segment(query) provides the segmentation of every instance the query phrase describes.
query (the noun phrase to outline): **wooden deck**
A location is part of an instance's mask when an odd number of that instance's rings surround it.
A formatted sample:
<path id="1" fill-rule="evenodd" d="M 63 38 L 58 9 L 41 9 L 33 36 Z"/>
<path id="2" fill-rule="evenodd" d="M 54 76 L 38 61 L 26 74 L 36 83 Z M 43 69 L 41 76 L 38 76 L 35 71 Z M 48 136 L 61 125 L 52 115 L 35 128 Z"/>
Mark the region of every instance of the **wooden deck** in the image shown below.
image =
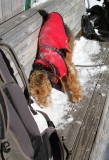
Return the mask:
<path id="1" fill-rule="evenodd" d="M 88 68 L 87 66 L 86 68 L 82 67 L 83 68 L 78 68 L 79 72 L 83 72 L 81 71 L 87 69 L 90 78 L 87 83 L 86 86 L 85 91 L 83 87 L 83 92 L 84 96 L 82 101 L 78 104 L 74 104 L 72 107 L 72 115 L 74 119 L 72 123 L 66 125 L 64 130 L 60 131 L 60 135 L 64 137 L 65 139 L 65 143 L 68 148 L 72 153 L 70 159 L 71 160 L 104 160 L 104 156 L 107 144 L 107 141 L 109 137 L 109 132 L 106 133 L 107 129 L 109 125 L 107 124 L 106 119 L 107 118 L 109 123 L 109 117 L 107 117 L 107 115 L 109 107 L 109 100 L 107 101 L 109 98 L 108 91 L 109 93 L 109 68 L 102 72 L 100 71 L 95 75 L 91 75 L 91 69 L 94 69 L 94 67 Z M 109 43 L 103 43 L 105 42 L 101 43 L 100 42 L 101 47 L 101 51 L 94 60 L 98 65 L 98 61 L 100 58 L 101 62 L 101 63 L 108 64 L 109 66 Z M 103 135 L 106 134 L 105 139 L 105 141 Z M 101 149 L 100 145 L 105 147 Z M 105 132 L 104 129 L 104 125 L 105 127 Z M 103 145 L 101 142 L 102 139 Z M 100 133 L 105 133 L 103 134 Z M 100 153 L 100 158 L 99 156 Z"/>

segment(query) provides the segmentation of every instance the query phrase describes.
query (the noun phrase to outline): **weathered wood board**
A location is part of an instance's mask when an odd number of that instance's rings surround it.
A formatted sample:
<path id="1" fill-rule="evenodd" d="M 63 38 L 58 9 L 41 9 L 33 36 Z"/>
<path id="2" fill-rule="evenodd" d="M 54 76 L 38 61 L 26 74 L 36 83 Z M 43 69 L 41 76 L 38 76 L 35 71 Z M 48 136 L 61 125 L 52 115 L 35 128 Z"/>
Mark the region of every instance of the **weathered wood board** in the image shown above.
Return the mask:
<path id="1" fill-rule="evenodd" d="M 2 17 L 2 11 L 1 0 L 0 1 L 0 20 Z"/>
<path id="2" fill-rule="evenodd" d="M 109 158 L 109 93 L 106 98 L 105 106 L 103 112 L 101 119 L 99 128 L 98 130 L 96 139 L 94 144 L 95 144 L 92 149 L 92 151 L 89 159 L 92 160 L 108 160 Z"/>
<path id="3" fill-rule="evenodd" d="M 10 0 L 4 0 L 6 1 L 2 0 L 1 1 L 2 9 L 1 7 L 2 11 L 2 15 L 5 20 L 10 19 L 8 18 L 12 16 L 12 14 L 11 5 Z"/>
<path id="4" fill-rule="evenodd" d="M 7 20 L 23 11 L 24 11 L 25 1 L 25 0 L 20 1 L 22 0 L 0 0 L 0 23 L 1 23 Z"/>

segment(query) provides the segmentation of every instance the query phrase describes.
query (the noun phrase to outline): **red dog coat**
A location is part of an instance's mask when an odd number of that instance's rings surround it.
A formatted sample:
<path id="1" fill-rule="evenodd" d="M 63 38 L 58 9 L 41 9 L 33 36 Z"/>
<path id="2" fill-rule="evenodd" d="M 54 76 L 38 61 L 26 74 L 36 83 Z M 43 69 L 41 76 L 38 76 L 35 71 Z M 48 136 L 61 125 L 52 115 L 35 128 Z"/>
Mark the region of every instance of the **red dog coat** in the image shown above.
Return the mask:
<path id="1" fill-rule="evenodd" d="M 53 49 L 54 48 L 60 49 L 65 48 L 68 50 L 68 41 L 69 39 L 65 32 L 63 19 L 62 18 L 60 14 L 55 12 L 53 12 L 48 15 L 48 19 L 47 20 L 42 27 L 39 34 L 39 39 L 38 43 L 39 53 L 38 53 L 42 59 L 49 61 L 52 64 L 57 68 L 61 78 L 65 76 L 67 76 L 67 68 L 65 63 L 63 59 L 60 54 Z M 40 63 L 46 66 L 46 63 L 40 60 L 36 59 L 35 61 L 35 65 L 36 64 Z M 44 46 L 51 46 L 51 48 L 44 47 Z"/>

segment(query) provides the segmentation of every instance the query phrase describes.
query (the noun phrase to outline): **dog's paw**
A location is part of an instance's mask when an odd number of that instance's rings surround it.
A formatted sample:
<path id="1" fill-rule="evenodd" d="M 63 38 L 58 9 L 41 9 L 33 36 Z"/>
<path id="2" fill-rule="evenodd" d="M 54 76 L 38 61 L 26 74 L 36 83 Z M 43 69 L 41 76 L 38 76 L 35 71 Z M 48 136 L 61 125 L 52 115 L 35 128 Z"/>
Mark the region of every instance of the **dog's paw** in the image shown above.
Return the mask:
<path id="1" fill-rule="evenodd" d="M 81 101 L 82 97 L 73 97 L 72 100 L 73 103 L 76 103 Z"/>
<path id="2" fill-rule="evenodd" d="M 80 92 L 79 94 L 73 95 L 71 100 L 72 100 L 73 103 L 76 103 L 81 101 L 82 97 L 82 93 Z"/>

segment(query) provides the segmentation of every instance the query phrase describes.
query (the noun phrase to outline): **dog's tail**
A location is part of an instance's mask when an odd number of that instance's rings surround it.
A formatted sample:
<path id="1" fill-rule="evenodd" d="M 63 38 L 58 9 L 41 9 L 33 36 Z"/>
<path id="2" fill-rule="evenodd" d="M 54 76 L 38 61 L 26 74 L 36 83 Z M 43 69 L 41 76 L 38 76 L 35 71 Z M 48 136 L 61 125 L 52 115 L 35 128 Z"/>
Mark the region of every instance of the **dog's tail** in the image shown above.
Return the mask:
<path id="1" fill-rule="evenodd" d="M 38 10 L 39 14 L 42 16 L 43 20 L 43 24 L 47 21 L 48 17 L 48 12 L 44 10 Z"/>

